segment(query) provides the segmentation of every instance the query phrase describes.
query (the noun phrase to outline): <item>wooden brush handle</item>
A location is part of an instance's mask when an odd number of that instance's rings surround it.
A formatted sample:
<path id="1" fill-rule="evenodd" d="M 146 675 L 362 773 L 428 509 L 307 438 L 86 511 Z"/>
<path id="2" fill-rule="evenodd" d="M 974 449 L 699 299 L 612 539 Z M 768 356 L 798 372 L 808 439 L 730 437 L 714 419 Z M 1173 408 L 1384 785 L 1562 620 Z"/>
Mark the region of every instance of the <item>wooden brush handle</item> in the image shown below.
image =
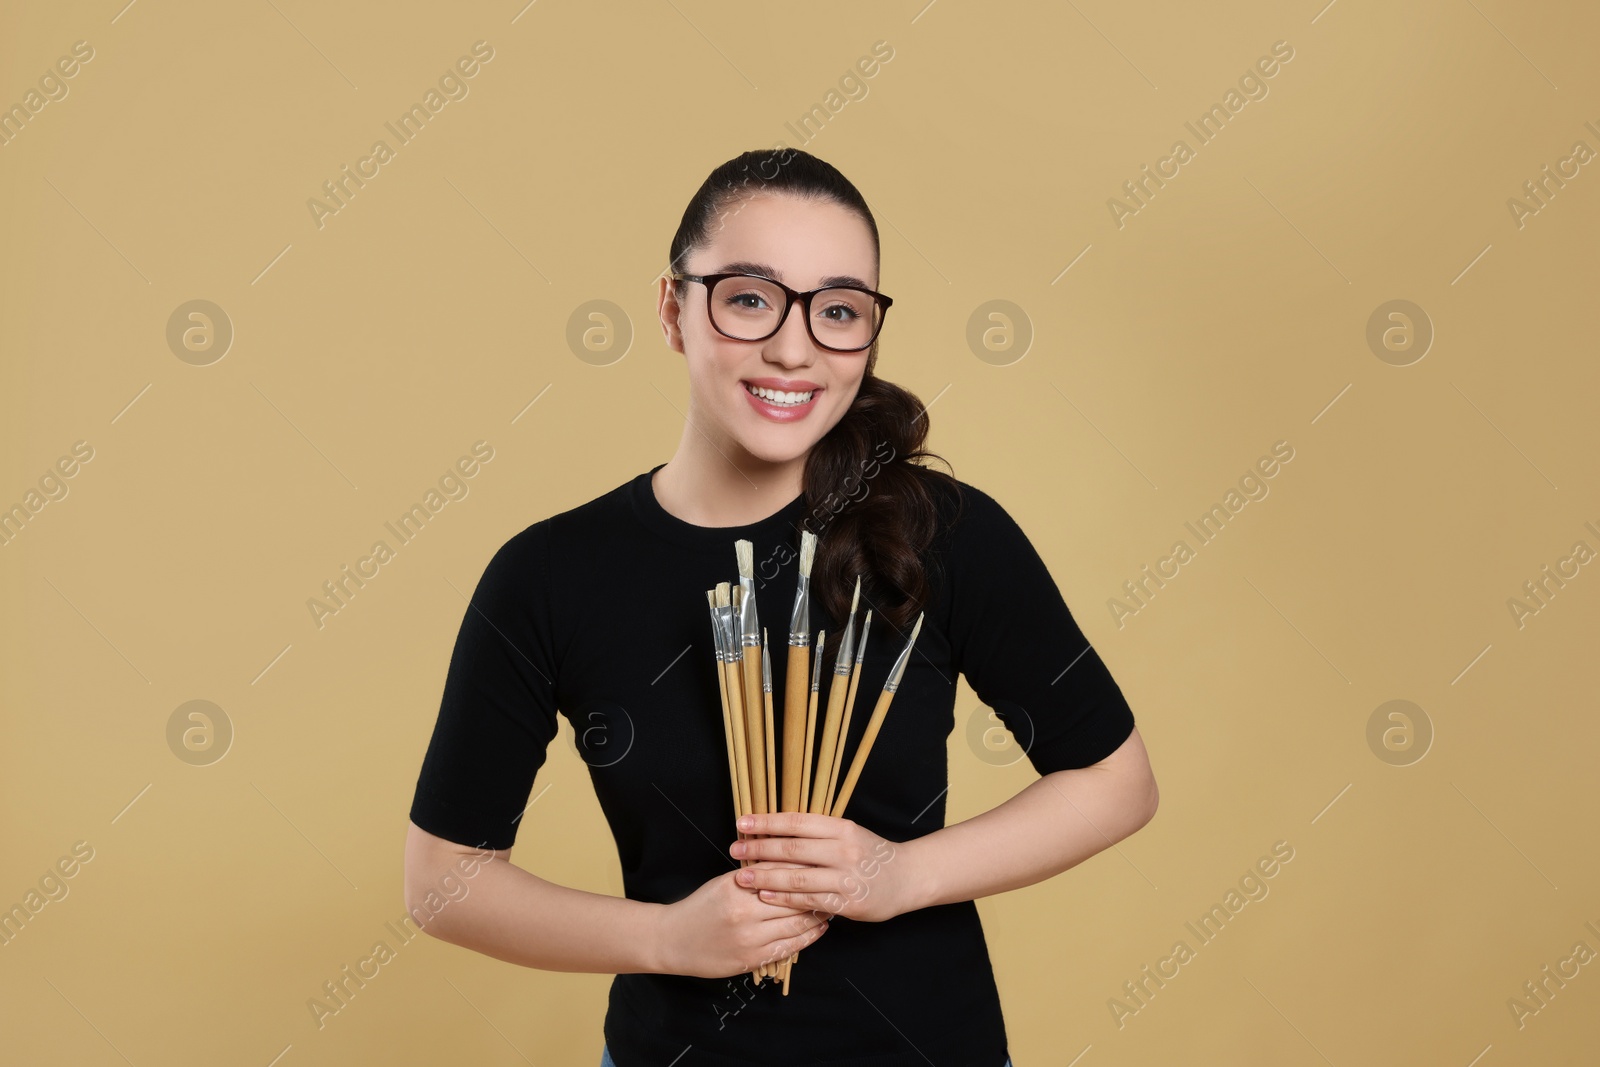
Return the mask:
<path id="1" fill-rule="evenodd" d="M 812 772 L 816 726 L 818 692 L 813 690 L 808 693 L 805 726 L 805 746 L 804 750 L 800 802 L 798 810 L 810 811 L 810 799 L 813 791 Z"/>
<path id="2" fill-rule="evenodd" d="M 790 645 L 786 671 L 786 686 L 782 709 L 784 722 L 783 737 L 782 797 L 780 811 L 800 811 L 802 779 L 801 764 L 805 735 L 806 718 L 801 711 L 808 705 L 809 691 L 809 645 Z"/>
<path id="3" fill-rule="evenodd" d="M 740 677 L 735 663 L 727 662 L 721 665 L 725 675 L 733 740 L 732 748 L 737 774 L 736 778 L 738 797 L 737 814 L 753 813 L 750 785 L 750 774 L 747 755 L 746 723 Z"/>
<path id="4" fill-rule="evenodd" d="M 825 801 L 828 795 L 835 748 L 838 742 L 839 727 L 846 693 L 849 683 L 849 675 L 835 673 L 832 678 L 822 736 L 819 744 L 817 773 L 809 810 L 814 813 L 826 813 Z"/>
<path id="5" fill-rule="evenodd" d="M 894 691 L 886 689 L 881 692 L 866 730 L 854 756 L 847 776 L 829 813 L 835 817 L 841 817 L 858 780 L 865 762 L 886 715 L 894 695 Z"/>
<path id="6" fill-rule="evenodd" d="M 760 646 L 741 646 L 744 707 L 747 726 L 748 757 L 751 779 L 751 794 L 755 813 L 765 813 L 768 809 L 767 803 L 765 718 L 761 680 Z"/>

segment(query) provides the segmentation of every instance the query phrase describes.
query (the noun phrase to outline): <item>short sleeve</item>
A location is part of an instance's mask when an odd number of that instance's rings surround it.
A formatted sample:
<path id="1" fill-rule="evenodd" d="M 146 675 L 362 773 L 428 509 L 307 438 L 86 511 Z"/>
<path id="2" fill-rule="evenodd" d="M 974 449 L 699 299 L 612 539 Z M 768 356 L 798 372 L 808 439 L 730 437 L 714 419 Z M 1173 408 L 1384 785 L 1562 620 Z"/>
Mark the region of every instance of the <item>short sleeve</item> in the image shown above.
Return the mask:
<path id="1" fill-rule="evenodd" d="M 997 713 L 1040 775 L 1096 764 L 1117 749 L 1130 735 L 1136 722 L 1122 691 L 1077 624 L 1046 565 L 1020 527 L 996 500 L 974 487 L 960 483 L 964 506 L 949 530 L 948 551 L 944 563 L 950 590 L 950 633 L 953 661 L 980 700 Z"/>
<path id="2" fill-rule="evenodd" d="M 489 561 L 465 611 L 450 660 L 436 722 L 421 767 L 410 811 L 410 820 L 425 831 L 459 844 L 508 850 L 514 842 L 536 776 L 557 729 L 546 525 L 534 524 L 508 540 Z"/>

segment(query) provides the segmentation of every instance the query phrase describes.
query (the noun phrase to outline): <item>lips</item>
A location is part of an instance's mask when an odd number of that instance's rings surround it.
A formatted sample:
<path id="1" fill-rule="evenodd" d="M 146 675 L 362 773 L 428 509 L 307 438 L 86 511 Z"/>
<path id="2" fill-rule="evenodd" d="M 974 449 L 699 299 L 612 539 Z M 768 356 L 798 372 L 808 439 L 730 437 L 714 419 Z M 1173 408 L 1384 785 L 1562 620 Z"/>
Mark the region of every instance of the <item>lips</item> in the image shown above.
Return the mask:
<path id="1" fill-rule="evenodd" d="M 823 390 L 812 382 L 790 381 L 778 379 L 758 379 L 741 381 L 741 391 L 754 410 L 768 420 L 776 422 L 791 422 L 805 417 L 815 406 L 818 397 Z M 808 393 L 810 398 L 801 401 L 784 403 L 782 396 L 802 396 Z M 753 385 L 770 394 L 777 393 L 777 397 L 764 397 L 751 390 Z"/>

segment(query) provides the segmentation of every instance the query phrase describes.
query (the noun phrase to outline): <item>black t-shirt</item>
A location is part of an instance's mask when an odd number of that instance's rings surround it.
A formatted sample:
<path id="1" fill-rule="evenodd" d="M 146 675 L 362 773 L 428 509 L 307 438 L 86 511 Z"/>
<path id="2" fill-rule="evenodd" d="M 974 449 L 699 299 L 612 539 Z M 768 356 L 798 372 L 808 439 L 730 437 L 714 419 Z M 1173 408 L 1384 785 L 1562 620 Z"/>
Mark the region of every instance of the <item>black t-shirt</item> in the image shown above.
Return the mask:
<path id="1" fill-rule="evenodd" d="M 664 511 L 650 486 L 656 467 L 590 502 L 535 523 L 507 540 L 488 563 L 461 624 L 409 816 L 419 828 L 464 846 L 510 848 L 561 713 L 568 718 L 618 849 L 626 897 L 671 904 L 739 863 L 726 852 L 736 833 L 706 589 L 737 578 L 735 539 L 753 540 L 760 618 L 768 630 L 773 674 L 775 738 L 782 739 L 789 616 L 796 585 L 803 496 L 761 521 L 742 527 L 699 528 Z M 930 476 L 943 519 L 928 553 L 934 592 L 905 674 L 844 815 L 893 842 L 908 841 L 944 826 L 948 737 L 955 728 L 978 739 L 996 725 L 955 710 L 957 674 L 1003 720 L 1039 774 L 1098 763 L 1130 736 L 1135 719 L 1120 689 L 1073 619 L 1051 575 L 1021 529 L 992 497 L 959 482 L 964 508 L 953 523 L 955 494 Z M 794 965 L 788 997 L 778 981 L 636 973 L 618 974 L 611 987 L 603 1037 L 619 1067 L 773 1065 L 1001 1067 L 1008 1054 L 1005 1024 L 976 904 L 971 900 L 916 910 L 875 924 L 838 917 Z M 847 770 L 883 683 L 906 638 L 874 614 L 840 774 Z M 811 630 L 827 629 L 831 647 L 845 620 L 825 618 L 813 592 Z M 817 720 L 823 719 L 833 661 L 825 660 Z"/>

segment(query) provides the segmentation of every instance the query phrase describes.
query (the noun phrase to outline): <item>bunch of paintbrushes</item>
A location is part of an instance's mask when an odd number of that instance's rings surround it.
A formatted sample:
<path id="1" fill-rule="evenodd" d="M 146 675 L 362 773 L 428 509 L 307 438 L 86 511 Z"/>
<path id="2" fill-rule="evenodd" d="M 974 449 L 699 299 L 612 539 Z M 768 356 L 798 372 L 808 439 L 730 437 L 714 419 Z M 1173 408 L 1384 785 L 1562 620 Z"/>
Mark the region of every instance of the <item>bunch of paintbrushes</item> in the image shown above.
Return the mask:
<path id="1" fill-rule="evenodd" d="M 737 585 L 722 583 L 707 592 L 713 628 L 732 796 L 736 815 L 787 811 L 842 815 L 902 677 L 922 621 L 920 613 L 907 642 L 891 668 L 870 719 L 841 785 L 840 772 L 872 616 L 869 609 L 856 637 L 856 613 L 861 591 L 858 576 L 843 637 L 839 643 L 819 740 L 816 736 L 824 631 L 817 632 L 815 657 L 811 646 L 809 580 L 818 538 L 808 531 L 802 533 L 798 581 L 790 622 L 780 762 L 776 737 L 770 651 L 757 613 L 752 541 L 735 541 L 739 577 Z M 783 960 L 764 964 L 751 972 L 757 983 L 768 977 L 782 979 L 784 996 L 789 992 L 790 970 L 799 952 Z"/>

